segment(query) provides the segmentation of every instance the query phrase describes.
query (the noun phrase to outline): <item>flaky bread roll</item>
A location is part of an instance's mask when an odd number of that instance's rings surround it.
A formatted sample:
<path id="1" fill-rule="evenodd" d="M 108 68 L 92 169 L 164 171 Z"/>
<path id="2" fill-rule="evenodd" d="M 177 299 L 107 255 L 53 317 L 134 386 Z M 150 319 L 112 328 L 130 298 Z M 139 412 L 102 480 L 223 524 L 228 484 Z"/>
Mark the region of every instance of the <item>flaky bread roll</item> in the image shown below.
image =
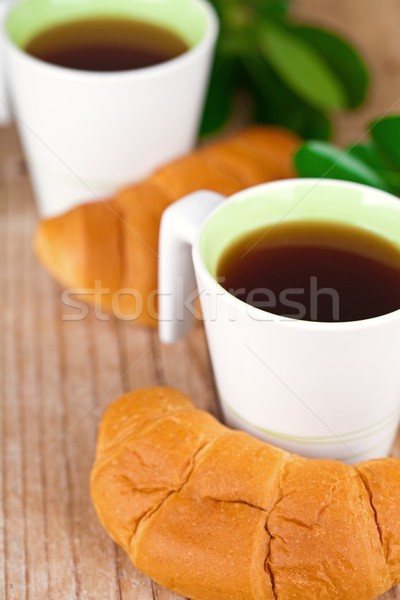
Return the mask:
<path id="1" fill-rule="evenodd" d="M 123 190 L 110 200 L 82 205 L 58 217 L 40 221 L 35 238 L 35 248 L 38 259 L 65 288 L 83 289 L 82 299 L 93 303 L 96 299 L 100 308 L 143 324 L 157 325 L 157 263 L 159 227 L 162 213 L 171 203 L 196 190 L 208 189 L 228 196 L 247 187 L 269 181 L 293 176 L 292 155 L 298 144 L 298 138 L 291 132 L 276 127 L 251 127 L 230 138 L 197 151 L 161 168 L 145 181 Z"/>
<path id="2" fill-rule="evenodd" d="M 372 600 L 400 581 L 400 459 L 386 459 L 369 461 L 352 466 L 329 460 L 311 460 L 287 453 L 241 432 L 227 429 L 207 413 L 196 409 L 185 395 L 171 389 L 159 387 L 127 394 L 112 404 L 105 413 L 100 425 L 95 462 L 91 478 L 92 499 L 100 520 L 113 539 L 122 546 L 138 569 L 169 589 L 195 600 Z"/>

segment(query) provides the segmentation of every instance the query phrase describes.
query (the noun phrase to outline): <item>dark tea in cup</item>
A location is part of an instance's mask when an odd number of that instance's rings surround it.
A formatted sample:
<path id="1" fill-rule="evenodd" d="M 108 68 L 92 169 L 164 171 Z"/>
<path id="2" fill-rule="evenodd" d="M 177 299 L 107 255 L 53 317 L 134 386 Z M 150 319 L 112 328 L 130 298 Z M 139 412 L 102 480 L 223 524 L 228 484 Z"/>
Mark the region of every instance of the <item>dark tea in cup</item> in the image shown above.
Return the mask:
<path id="1" fill-rule="evenodd" d="M 78 70 L 107 72 L 137 69 L 157 65 L 177 57 L 188 50 L 188 44 L 180 37 L 173 32 L 160 26 L 127 18 L 93 18 L 67 22 L 52 28 L 46 29 L 34 37 L 24 48 L 27 53 L 43 61 L 59 66 Z"/>
<path id="2" fill-rule="evenodd" d="M 289 221 L 271 225 L 245 234 L 234 241 L 221 256 L 217 270 L 218 279 L 223 287 L 237 297 L 247 303 L 277 315 L 310 321 L 331 322 L 345 322 L 362 320 L 387 314 L 400 308 L 400 250 L 387 239 L 364 228 L 328 221 Z"/>

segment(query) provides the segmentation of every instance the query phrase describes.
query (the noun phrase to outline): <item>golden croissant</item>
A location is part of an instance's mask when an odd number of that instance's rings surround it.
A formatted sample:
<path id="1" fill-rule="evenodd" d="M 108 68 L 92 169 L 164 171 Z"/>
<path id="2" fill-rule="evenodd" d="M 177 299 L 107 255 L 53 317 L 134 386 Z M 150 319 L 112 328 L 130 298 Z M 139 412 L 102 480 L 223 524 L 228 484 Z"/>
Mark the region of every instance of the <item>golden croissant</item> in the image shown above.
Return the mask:
<path id="1" fill-rule="evenodd" d="M 292 176 L 292 155 L 299 139 L 291 132 L 279 128 L 258 126 L 247 129 L 232 137 L 196 151 L 161 168 L 146 180 L 121 191 L 111 200 L 81 205 L 60 216 L 40 221 L 35 238 L 36 254 L 45 267 L 65 287 L 81 291 L 83 299 L 94 303 L 98 290 L 97 303 L 100 308 L 137 322 L 153 326 L 157 324 L 157 263 L 159 227 L 162 213 L 171 203 L 196 190 L 208 189 L 228 196 L 240 190 L 263 182 Z"/>
<path id="2" fill-rule="evenodd" d="M 100 520 L 113 539 L 124 548 L 137 568 L 167 588 L 195 600 L 373 600 L 400 581 L 400 459 L 371 460 L 352 466 L 329 460 L 312 460 L 293 455 L 258 440 L 243 432 L 228 429 L 207 413 L 196 409 L 185 395 L 171 389 L 159 387 L 126 394 L 109 407 L 101 422 L 91 484 L 93 502 Z"/>

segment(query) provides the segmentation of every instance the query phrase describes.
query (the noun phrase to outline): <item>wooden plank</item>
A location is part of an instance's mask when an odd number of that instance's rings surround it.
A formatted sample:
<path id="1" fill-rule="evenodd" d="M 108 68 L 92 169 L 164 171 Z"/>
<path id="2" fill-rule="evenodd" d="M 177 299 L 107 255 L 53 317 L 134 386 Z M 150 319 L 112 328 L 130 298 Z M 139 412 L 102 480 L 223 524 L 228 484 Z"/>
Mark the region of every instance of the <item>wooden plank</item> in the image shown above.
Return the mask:
<path id="1" fill-rule="evenodd" d="M 158 355 L 160 343 L 155 332 L 143 327 L 133 327 L 122 320 L 119 324 L 120 345 L 124 369 L 127 374 L 123 380 L 124 391 L 156 385 L 165 384 L 158 363 Z M 122 598 L 128 600 L 179 600 L 180 596 L 166 590 L 137 571 L 130 562 L 124 552 L 118 549 L 118 562 L 125 576 L 120 581 Z M 129 365 L 135 365 L 133 369 L 129 369 Z M 133 588 L 131 582 L 135 582 Z"/>
<path id="2" fill-rule="evenodd" d="M 38 336 L 39 366 L 38 370 L 39 392 L 41 400 L 42 422 L 40 428 L 42 436 L 41 455 L 36 460 L 43 458 L 39 466 L 43 472 L 44 504 L 43 509 L 45 520 L 49 576 L 49 596 L 55 599 L 60 598 L 62 592 L 64 599 L 76 599 L 77 582 L 71 533 L 71 504 L 70 471 L 65 441 L 66 421 L 66 406 L 62 391 L 62 381 L 65 374 L 63 370 L 63 356 L 58 322 L 57 289 L 42 271 L 39 276 L 43 293 L 37 300 Z"/>
<path id="3" fill-rule="evenodd" d="M 5 260 L 4 303 L 2 312 L 3 318 L 2 329 L 4 346 L 2 379 L 3 383 L 2 403 L 5 412 L 2 431 L 3 509 L 5 528 L 4 535 L 5 557 L 5 588 L 6 596 L 13 600 L 22 597 L 26 597 L 27 585 L 25 565 L 27 556 L 24 501 L 26 490 L 26 483 L 19 484 L 25 469 L 25 460 L 23 442 L 25 419 L 21 397 L 21 377 L 19 360 L 21 352 L 22 322 L 17 308 L 21 299 L 19 286 L 20 274 L 19 266 L 23 261 L 24 248 L 19 243 L 21 235 L 21 224 L 18 213 L 16 189 L 7 184 L 5 194 L 2 200 L 6 208 L 4 216 L 7 227 L 4 233 L 5 241 Z"/>
<path id="4" fill-rule="evenodd" d="M 20 332 L 15 332 L 20 346 L 17 372 L 21 381 L 21 416 L 23 427 L 22 447 L 23 451 L 23 467 L 24 473 L 29 469 L 33 459 L 37 462 L 42 454 L 42 442 L 41 438 L 43 426 L 40 396 L 38 385 L 37 340 L 38 334 L 34 299 L 37 295 L 36 291 L 37 281 L 35 277 L 36 272 L 34 258 L 29 244 L 21 244 L 23 263 L 14 275 L 20 279 L 19 290 L 22 298 L 22 311 L 17 313 L 21 326 Z M 21 483 L 24 497 L 25 547 L 27 598 L 40 598 L 45 596 L 49 583 L 46 526 L 44 508 L 43 468 L 33 468 Z M 19 185 L 13 186 L 14 192 L 11 196 L 11 200 L 16 207 L 22 201 L 19 218 L 24 229 L 20 236 L 28 241 L 32 237 L 35 212 L 26 178 L 22 178 Z M 23 199 L 31 199 L 25 203 Z M 22 278 L 20 271 L 24 274 Z"/>
<path id="5" fill-rule="evenodd" d="M 6 550 L 5 523 L 5 505 L 3 501 L 0 501 L 0 597 L 6 598 L 6 566 L 5 562 Z M 5 468 L 5 446 L 6 406 L 4 400 L 0 400 L 0 498 L 3 498 L 6 491 Z M 0 327 L 3 332 L 5 328 L 4 310 L 6 301 L 5 295 L 6 287 L 6 269 L 0 269 Z M 4 223 L 7 207 L 5 202 L 0 202 L 0 257 L 6 257 L 6 240 Z M 3 399 L 5 395 L 2 383 L 4 381 L 5 344 L 1 342 L 0 347 L 0 375 L 1 395 Z M 5 183 L 0 180 L 0 198 L 5 198 L 7 192 Z"/>
<path id="6" fill-rule="evenodd" d="M 208 410 L 216 416 L 222 418 L 216 399 L 217 394 L 208 353 L 204 329 L 197 324 L 187 338 L 170 346 L 158 345 L 156 349 L 156 361 L 159 366 L 160 376 L 165 385 L 174 387 L 189 395 L 197 406 L 204 410 Z"/>
<path id="7" fill-rule="evenodd" d="M 62 383 L 62 396 L 65 408 L 64 430 L 68 432 L 64 440 L 69 492 L 69 526 L 71 549 L 75 571 L 76 595 L 83 598 L 119 598 L 119 590 L 115 565 L 115 551 L 113 546 L 100 530 L 91 504 L 89 482 L 95 444 L 97 420 L 93 413 L 104 408 L 112 398 L 121 393 L 119 359 L 116 334 L 110 322 L 101 322 L 99 330 L 92 312 L 82 321 L 67 321 L 64 314 L 58 316 L 63 357 L 62 368 L 64 375 Z M 99 365 L 99 354 L 102 348 L 108 349 L 104 356 L 108 365 L 102 370 Z M 61 600 L 63 590 L 59 590 Z"/>

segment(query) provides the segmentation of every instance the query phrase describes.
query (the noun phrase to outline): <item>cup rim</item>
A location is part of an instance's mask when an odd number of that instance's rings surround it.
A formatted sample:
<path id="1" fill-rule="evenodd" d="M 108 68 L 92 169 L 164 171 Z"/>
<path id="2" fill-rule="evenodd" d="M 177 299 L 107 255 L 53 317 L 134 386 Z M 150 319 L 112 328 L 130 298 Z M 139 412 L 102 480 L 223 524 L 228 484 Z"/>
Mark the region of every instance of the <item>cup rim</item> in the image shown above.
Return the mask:
<path id="1" fill-rule="evenodd" d="M 8 31 L 8 20 L 19 3 L 10 7 L 2 23 L 4 41 L 7 50 L 17 55 L 20 59 L 25 61 L 33 67 L 53 76 L 83 80 L 87 79 L 101 83 L 109 79 L 113 81 L 142 80 L 160 76 L 184 66 L 212 48 L 217 38 L 219 31 L 219 19 L 216 10 L 207 0 L 189 0 L 202 8 L 208 21 L 207 30 L 201 40 L 182 54 L 165 62 L 147 67 L 120 71 L 94 71 L 74 69 L 53 64 L 32 56 L 19 47 L 11 38 Z"/>
<path id="2" fill-rule="evenodd" d="M 244 189 L 228 197 L 226 201 L 219 205 L 210 213 L 202 224 L 192 247 L 192 255 L 196 273 L 200 273 L 203 280 L 205 280 L 209 289 L 215 289 L 224 301 L 242 311 L 246 311 L 253 320 L 260 322 L 278 322 L 283 325 L 303 329 L 335 332 L 348 331 L 369 327 L 377 327 L 400 319 L 400 308 L 389 313 L 366 319 L 351 321 L 328 322 L 320 321 L 309 321 L 287 317 L 268 312 L 249 304 L 235 297 L 220 284 L 216 280 L 210 272 L 204 262 L 200 252 L 200 241 L 204 230 L 216 215 L 225 210 L 227 206 L 248 195 L 252 191 L 256 192 L 262 189 L 275 187 L 279 188 L 292 187 L 298 184 L 303 184 L 311 186 L 324 185 L 357 189 L 374 193 L 378 196 L 389 199 L 397 203 L 400 211 L 400 199 L 388 192 L 363 184 L 343 180 L 324 178 L 297 178 L 283 179 L 264 183 Z"/>

